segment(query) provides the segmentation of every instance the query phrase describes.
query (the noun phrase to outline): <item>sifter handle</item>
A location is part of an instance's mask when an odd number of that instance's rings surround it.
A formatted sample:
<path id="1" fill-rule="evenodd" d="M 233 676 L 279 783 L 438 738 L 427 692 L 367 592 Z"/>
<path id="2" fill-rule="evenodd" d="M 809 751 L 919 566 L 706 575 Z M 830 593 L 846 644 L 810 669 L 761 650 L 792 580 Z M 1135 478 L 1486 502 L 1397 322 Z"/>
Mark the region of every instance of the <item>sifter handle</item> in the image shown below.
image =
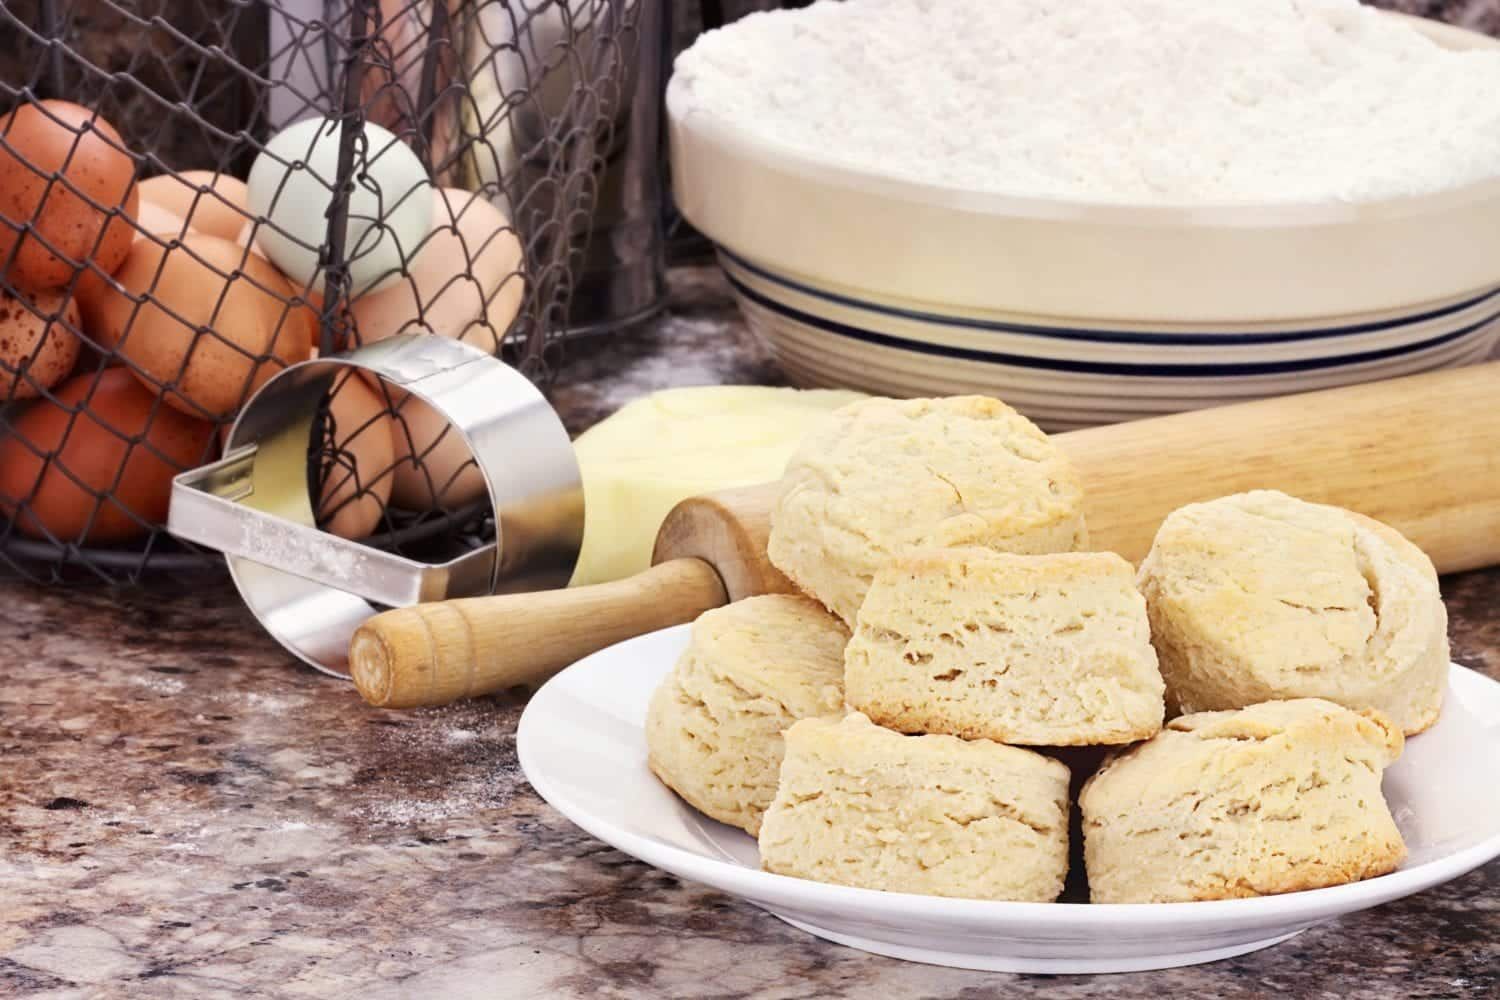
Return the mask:
<path id="1" fill-rule="evenodd" d="M 692 557 L 667 561 L 628 579 L 581 588 L 458 599 L 394 609 L 375 616 L 357 628 L 349 648 L 349 671 L 363 699 L 380 708 L 404 708 L 442 704 L 517 686 L 538 684 L 572 662 L 615 643 L 662 628 L 689 622 L 705 611 L 728 602 L 721 578 L 708 563 Z"/>

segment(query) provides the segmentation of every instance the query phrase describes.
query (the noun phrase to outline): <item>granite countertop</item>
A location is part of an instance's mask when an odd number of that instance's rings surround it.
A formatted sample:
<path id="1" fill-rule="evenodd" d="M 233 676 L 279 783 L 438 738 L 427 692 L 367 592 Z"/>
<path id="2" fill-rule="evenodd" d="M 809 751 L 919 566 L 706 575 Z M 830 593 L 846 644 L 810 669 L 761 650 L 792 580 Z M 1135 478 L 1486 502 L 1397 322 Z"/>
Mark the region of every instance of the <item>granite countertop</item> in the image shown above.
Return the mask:
<path id="1" fill-rule="evenodd" d="M 0 996 L 29 998 L 278 996 L 635 998 L 920 996 L 925 998 L 1358 996 L 1364 998 L 1500 995 L 1500 862 L 1418 896 L 1315 928 L 1278 947 L 1218 964 L 1167 972 L 1071 978 L 985 974 L 902 963 L 823 943 L 744 903 L 637 863 L 586 835 L 539 800 L 518 772 L 513 738 L 522 698 L 505 696 L 406 714 L 369 709 L 349 687 L 297 665 L 261 631 L 224 580 L 139 591 L 51 590 L 14 582 L 0 588 Z M 577 428 L 639 393 L 669 384 L 777 380 L 777 371 L 743 329 L 712 271 L 675 272 L 673 310 L 645 329 L 575 353 L 553 395 Z M 1500 570 L 1446 578 L 1456 660 L 1500 678 Z"/>

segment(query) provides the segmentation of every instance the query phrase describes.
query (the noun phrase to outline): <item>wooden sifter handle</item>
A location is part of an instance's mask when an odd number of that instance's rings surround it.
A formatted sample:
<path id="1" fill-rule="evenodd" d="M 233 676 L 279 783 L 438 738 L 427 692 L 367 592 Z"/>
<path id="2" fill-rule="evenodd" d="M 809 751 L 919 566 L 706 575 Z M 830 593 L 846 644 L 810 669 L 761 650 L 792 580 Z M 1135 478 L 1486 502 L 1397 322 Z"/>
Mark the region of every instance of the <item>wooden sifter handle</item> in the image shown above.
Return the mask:
<path id="1" fill-rule="evenodd" d="M 1428 553 L 1442 573 L 1500 563 L 1500 362 L 1395 380 L 1247 403 L 1056 435 L 1083 475 L 1091 547 L 1119 553 L 1134 562 L 1144 555 L 1162 518 L 1183 504 L 1256 488 L 1275 488 L 1309 500 L 1349 507 L 1393 525 Z M 686 500 L 669 515 L 658 536 L 654 569 L 631 580 L 574 590 L 477 598 L 385 612 L 359 629 L 350 650 L 351 671 L 365 699 L 387 708 L 435 704 L 520 684 L 536 683 L 581 656 L 628 637 L 687 620 L 724 601 L 790 588 L 764 557 L 770 515 L 778 490 L 775 483 Z"/>

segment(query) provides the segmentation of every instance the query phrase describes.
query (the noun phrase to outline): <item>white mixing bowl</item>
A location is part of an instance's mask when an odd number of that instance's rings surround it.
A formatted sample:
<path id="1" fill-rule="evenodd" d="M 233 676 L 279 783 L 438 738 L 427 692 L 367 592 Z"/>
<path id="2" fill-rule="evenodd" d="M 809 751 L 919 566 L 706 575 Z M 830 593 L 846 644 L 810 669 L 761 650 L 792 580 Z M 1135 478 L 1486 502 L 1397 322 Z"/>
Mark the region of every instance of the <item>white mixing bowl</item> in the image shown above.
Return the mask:
<path id="1" fill-rule="evenodd" d="M 930 186 L 826 164 L 752 136 L 701 113 L 686 113 L 676 87 L 667 93 L 674 186 L 684 216 L 715 242 L 748 321 L 769 343 L 790 375 L 804 384 L 844 386 L 901 396 L 979 392 L 1000 397 L 1052 429 L 1115 421 L 1238 400 L 1378 379 L 1485 359 L 1500 336 L 1500 178 L 1431 195 L 1365 203 L 1130 206 L 1029 198 Z M 1493 38 L 1414 18 L 1418 28 L 1449 48 L 1500 46 Z"/>

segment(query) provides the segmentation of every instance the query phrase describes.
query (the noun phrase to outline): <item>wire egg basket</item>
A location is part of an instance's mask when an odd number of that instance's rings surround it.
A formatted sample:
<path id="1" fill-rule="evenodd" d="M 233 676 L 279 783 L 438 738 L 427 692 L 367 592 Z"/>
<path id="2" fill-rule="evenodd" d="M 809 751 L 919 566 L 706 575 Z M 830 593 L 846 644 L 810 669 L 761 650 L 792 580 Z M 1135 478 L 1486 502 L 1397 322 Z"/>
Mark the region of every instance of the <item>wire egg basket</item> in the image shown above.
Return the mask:
<path id="1" fill-rule="evenodd" d="M 542 384 L 558 364 L 574 285 L 602 175 L 637 81 L 640 42 L 660 7 L 652 0 L 13 0 L 0 6 L 0 41 L 10 60 L 0 82 L 0 576 L 136 583 L 145 573 L 217 565 L 218 557 L 171 538 L 163 529 L 172 476 L 216 458 L 235 415 L 261 384 L 289 364 L 410 332 L 455 337 L 494 353 Z M 436 427 L 414 398 L 350 377 L 328 392 L 306 469 L 320 528 L 418 557 L 493 538 L 493 526 L 472 459 L 446 423 Z"/>

